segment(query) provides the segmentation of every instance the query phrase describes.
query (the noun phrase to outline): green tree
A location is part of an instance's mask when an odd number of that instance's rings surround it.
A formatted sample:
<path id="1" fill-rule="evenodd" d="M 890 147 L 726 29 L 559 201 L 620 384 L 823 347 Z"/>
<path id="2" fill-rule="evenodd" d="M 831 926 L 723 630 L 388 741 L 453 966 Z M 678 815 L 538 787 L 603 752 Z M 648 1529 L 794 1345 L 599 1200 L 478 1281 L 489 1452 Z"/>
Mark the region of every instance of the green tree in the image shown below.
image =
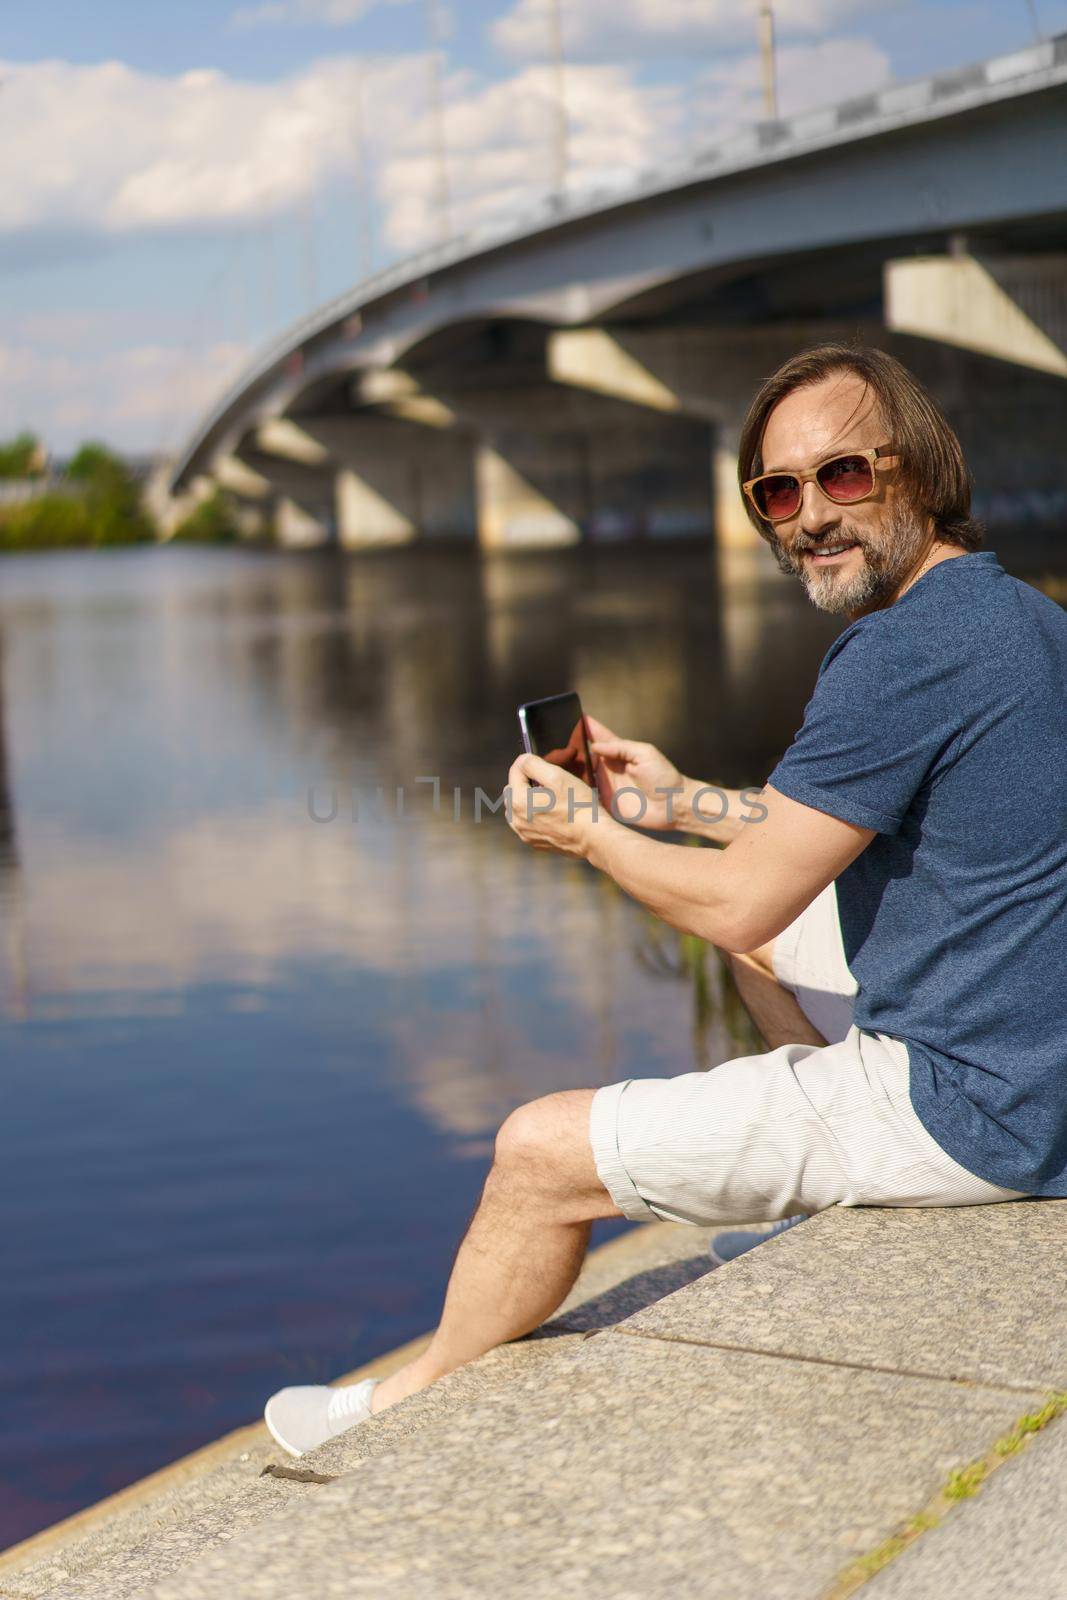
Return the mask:
<path id="1" fill-rule="evenodd" d="M 32 500 L 9 506 L 0 505 L 0 550 L 25 550 L 124 544 L 146 541 L 153 537 L 153 528 L 142 506 L 139 486 L 123 461 L 101 444 L 91 443 L 81 447 L 67 468 L 63 485 Z"/>
<path id="2" fill-rule="evenodd" d="M 139 486 L 124 462 L 99 442 L 87 442 L 80 447 L 66 469 L 67 479 L 83 487 L 86 504 L 93 527 L 92 544 L 112 544 L 138 542 L 152 538 L 151 524 L 142 506 Z"/>
<path id="3" fill-rule="evenodd" d="M 50 494 L 16 506 L 0 508 L 0 551 L 36 550 L 93 545 L 93 525 L 87 503 L 82 499 Z"/>
<path id="4" fill-rule="evenodd" d="M 0 442 L 0 479 L 17 479 L 39 477 L 43 472 L 45 457 L 40 441 L 30 432 L 24 431 L 11 440 Z"/>
<path id="5" fill-rule="evenodd" d="M 176 528 L 172 536 L 173 540 L 200 543 L 232 543 L 239 537 L 238 522 L 232 496 L 217 488 L 198 504 Z"/>

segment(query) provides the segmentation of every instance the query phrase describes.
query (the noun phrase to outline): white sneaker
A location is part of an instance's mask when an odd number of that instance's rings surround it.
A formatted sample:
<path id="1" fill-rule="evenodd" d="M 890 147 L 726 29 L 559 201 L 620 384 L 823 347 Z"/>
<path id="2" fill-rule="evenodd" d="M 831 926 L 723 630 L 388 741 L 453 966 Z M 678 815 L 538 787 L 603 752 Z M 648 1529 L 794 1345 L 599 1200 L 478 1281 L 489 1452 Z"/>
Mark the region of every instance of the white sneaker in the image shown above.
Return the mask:
<path id="1" fill-rule="evenodd" d="M 299 1457 L 371 1416 L 371 1394 L 379 1380 L 367 1379 L 355 1384 L 338 1387 L 319 1385 L 287 1387 L 277 1392 L 267 1401 L 264 1413 L 266 1424 L 275 1441 L 292 1456 Z"/>

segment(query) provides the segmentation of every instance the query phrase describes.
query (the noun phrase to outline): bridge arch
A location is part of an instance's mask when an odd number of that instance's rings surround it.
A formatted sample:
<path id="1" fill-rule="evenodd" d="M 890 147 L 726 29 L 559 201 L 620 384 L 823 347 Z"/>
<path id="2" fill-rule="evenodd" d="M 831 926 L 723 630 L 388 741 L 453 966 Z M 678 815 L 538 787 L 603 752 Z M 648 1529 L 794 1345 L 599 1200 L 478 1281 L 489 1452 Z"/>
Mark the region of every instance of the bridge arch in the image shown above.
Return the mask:
<path id="1" fill-rule="evenodd" d="M 736 502 L 731 445 L 752 382 L 798 343 L 840 332 L 903 345 L 944 389 L 964 390 L 966 362 L 1019 362 L 1057 378 L 1057 354 L 1067 347 L 1067 198 L 1061 165 L 1047 158 L 1067 137 L 1067 35 L 1006 59 L 747 130 L 665 172 L 639 174 L 630 188 L 577 197 L 463 236 L 379 274 L 305 318 L 264 351 L 198 426 L 170 472 L 175 494 L 212 474 L 235 481 L 243 466 L 269 484 L 270 442 L 315 453 L 291 429 L 334 438 L 318 461 L 320 475 L 343 472 L 349 501 L 368 509 L 382 484 L 355 491 L 359 435 L 368 471 L 407 448 L 424 465 L 468 453 L 474 496 L 523 498 L 519 482 L 534 477 L 529 504 L 510 526 L 575 537 L 594 514 L 550 516 L 544 480 L 569 428 L 589 457 L 612 429 L 653 458 L 679 438 L 711 452 L 703 484 L 720 536 L 750 537 Z M 411 532 L 428 511 L 421 487 L 384 524 Z M 474 515 L 484 538 L 507 524 L 497 507 Z M 981 329 L 963 304 L 964 291 L 983 300 Z M 1044 287 L 1027 301 L 1027 261 Z M 527 445 L 520 448 L 519 397 L 527 411 Z M 931 263 L 920 287 L 913 267 L 916 257 Z M 951 364 L 936 351 L 972 353 Z M 341 460 L 341 422 L 350 430 Z"/>

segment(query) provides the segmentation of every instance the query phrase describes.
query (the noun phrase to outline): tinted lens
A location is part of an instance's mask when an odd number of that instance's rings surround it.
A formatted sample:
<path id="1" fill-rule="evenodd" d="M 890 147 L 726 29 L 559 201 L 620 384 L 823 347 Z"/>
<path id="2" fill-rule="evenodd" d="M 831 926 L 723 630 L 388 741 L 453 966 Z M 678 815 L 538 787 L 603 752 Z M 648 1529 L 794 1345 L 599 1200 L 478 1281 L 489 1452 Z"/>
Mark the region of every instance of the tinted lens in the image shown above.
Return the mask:
<path id="1" fill-rule="evenodd" d="M 864 456 L 843 456 L 825 463 L 818 469 L 817 482 L 829 498 L 838 502 L 847 502 L 859 499 L 871 493 L 874 481 L 872 463 Z"/>
<path id="2" fill-rule="evenodd" d="M 792 475 L 780 474 L 763 478 L 754 485 L 754 493 L 760 513 L 770 520 L 785 518 L 794 514 L 799 506 L 801 495 L 801 487 L 798 479 Z"/>

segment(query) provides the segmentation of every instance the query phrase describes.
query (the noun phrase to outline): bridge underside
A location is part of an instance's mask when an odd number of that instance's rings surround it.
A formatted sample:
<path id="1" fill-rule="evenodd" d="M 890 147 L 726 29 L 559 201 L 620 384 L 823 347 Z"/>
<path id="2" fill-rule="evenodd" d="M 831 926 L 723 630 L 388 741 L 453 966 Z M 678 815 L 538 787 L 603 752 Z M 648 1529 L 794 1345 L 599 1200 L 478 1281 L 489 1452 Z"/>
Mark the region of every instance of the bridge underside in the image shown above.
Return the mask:
<path id="1" fill-rule="evenodd" d="M 714 155 L 702 169 L 600 207 L 541 220 L 540 230 L 445 247 L 324 309 L 268 354 L 212 414 L 175 470 L 174 490 L 203 494 L 215 480 L 239 497 L 249 521 L 294 544 L 333 541 L 352 549 L 455 537 L 492 549 L 676 536 L 759 546 L 738 497 L 736 447 L 745 409 L 761 380 L 800 348 L 829 338 L 864 341 L 895 352 L 924 380 L 960 434 L 975 477 L 979 513 L 993 525 L 1062 527 L 1067 508 L 1061 461 L 1067 430 L 1067 201 L 1061 156 L 1067 124 L 1067 36 L 1003 60 L 739 134 L 740 162 Z"/>
<path id="2" fill-rule="evenodd" d="M 801 347 L 829 338 L 859 339 L 894 351 L 923 378 L 960 433 L 975 476 L 979 511 L 993 525 L 1062 527 L 1067 510 L 1061 463 L 1067 427 L 1067 202 L 1062 155 L 1067 120 L 1067 35 L 1013 55 L 735 133 L 713 149 L 689 153 L 672 172 L 638 174 L 626 193 L 555 197 L 550 208 L 424 252 L 323 307 L 264 354 L 204 422 L 172 472 L 174 494 L 203 493 L 217 480 L 239 497 L 250 526 L 273 527 L 285 543 L 335 541 L 351 549 L 462 537 L 493 549 L 617 539 L 708 538 L 721 547 L 759 543 L 743 514 L 736 482 L 736 444 L 745 409 L 760 380 Z"/>
<path id="3" fill-rule="evenodd" d="M 274 413 L 258 414 L 232 447 L 216 457 L 212 474 L 287 545 L 337 544 L 352 550 L 431 540 L 475 540 L 488 549 L 548 547 L 586 541 L 705 539 L 724 547 L 760 544 L 743 513 L 737 486 L 737 439 L 746 408 L 761 380 L 797 349 L 828 339 L 870 343 L 897 355 L 926 383 L 959 433 L 975 477 L 977 509 L 992 525 L 1060 525 L 1067 510 L 1061 463 L 1067 428 L 1067 255 L 983 259 L 961 250 L 954 254 L 849 261 L 819 274 L 809 262 L 791 279 L 780 269 L 689 310 L 569 328 L 505 318 L 443 329 L 407 351 L 402 365 L 341 367 L 297 388 Z M 743 320 L 758 299 L 765 320 Z M 844 299 L 847 314 L 825 314 Z"/>

